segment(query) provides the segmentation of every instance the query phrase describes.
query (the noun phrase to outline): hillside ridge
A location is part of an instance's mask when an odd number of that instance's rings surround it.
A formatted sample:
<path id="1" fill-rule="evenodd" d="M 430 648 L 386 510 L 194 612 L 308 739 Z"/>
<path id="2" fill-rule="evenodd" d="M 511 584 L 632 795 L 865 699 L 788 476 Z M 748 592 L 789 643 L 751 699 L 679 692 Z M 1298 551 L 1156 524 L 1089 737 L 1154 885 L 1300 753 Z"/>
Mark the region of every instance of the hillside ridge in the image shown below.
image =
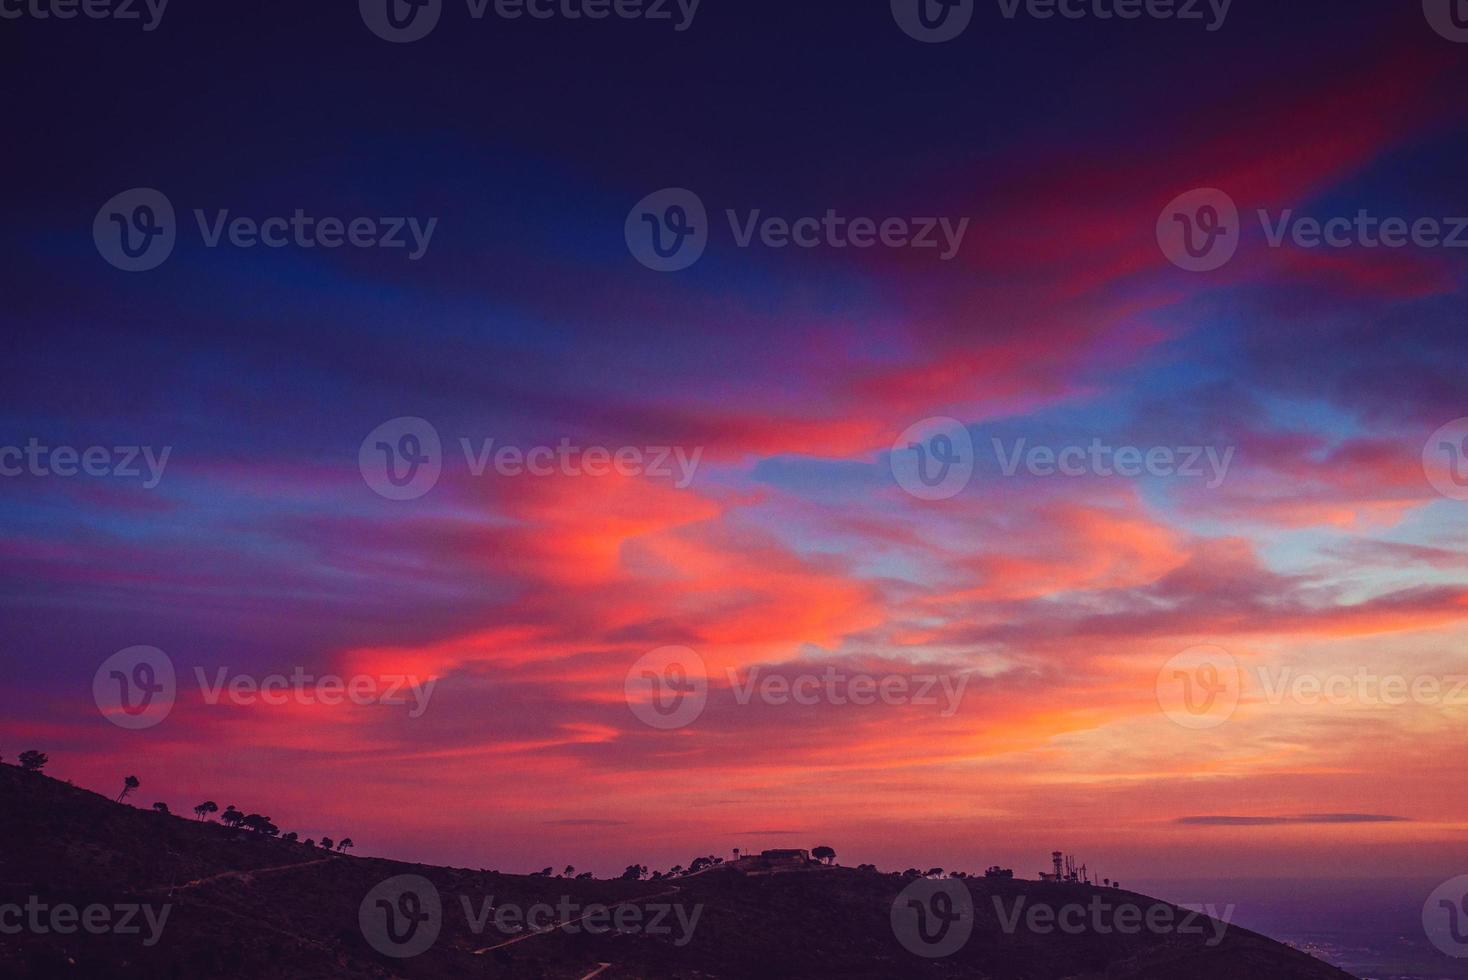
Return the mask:
<path id="1" fill-rule="evenodd" d="M 470 976 L 580 980 L 802 977 L 1171 980 L 1232 980 L 1243 975 L 1286 980 L 1349 980 L 1348 974 L 1255 933 L 1130 892 L 1080 885 L 1005 879 L 931 879 L 840 867 L 752 877 L 723 866 L 660 881 L 512 875 L 341 854 L 193 818 L 139 809 L 37 773 L 0 764 L 0 925 L 25 920 L 19 932 L 0 934 L 0 975 L 15 977 L 443 978 Z M 52 914 L 74 908 L 71 932 L 60 929 Z M 1146 920 L 1132 932 L 1133 907 Z"/>

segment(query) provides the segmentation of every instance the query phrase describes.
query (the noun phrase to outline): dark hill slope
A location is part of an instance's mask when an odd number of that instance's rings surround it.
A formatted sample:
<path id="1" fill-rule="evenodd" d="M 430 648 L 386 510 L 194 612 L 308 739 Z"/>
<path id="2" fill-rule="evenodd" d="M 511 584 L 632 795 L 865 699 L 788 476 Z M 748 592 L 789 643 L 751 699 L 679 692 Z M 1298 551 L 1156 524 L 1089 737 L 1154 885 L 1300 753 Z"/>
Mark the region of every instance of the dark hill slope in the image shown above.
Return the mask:
<path id="1" fill-rule="evenodd" d="M 206 978 L 210 977 L 349 978 L 533 978 L 579 980 L 609 963 L 596 980 L 795 977 L 1179 980 L 1346 980 L 1346 974 L 1263 937 L 1232 927 L 1211 947 L 1206 934 L 1044 934 L 1002 926 L 1019 902 L 1086 905 L 1099 895 L 1111 904 L 1159 905 L 1146 897 L 1123 892 L 1022 881 L 972 881 L 976 927 L 966 946 L 947 958 L 928 960 L 909 954 L 894 937 L 889 911 L 907 879 L 840 868 L 765 877 L 744 877 L 725 869 L 667 882 L 581 881 L 507 875 L 338 855 L 193 820 L 136 809 L 54 780 L 0 764 L 0 911 L 6 905 L 150 905 L 156 917 L 170 906 L 156 945 L 143 944 L 151 930 L 142 915 L 135 920 L 141 935 L 0 931 L 0 977 Z M 442 901 L 441 933 L 422 955 L 397 960 L 374 949 L 359 923 L 359 906 L 378 884 L 397 875 L 419 875 L 431 882 Z M 475 955 L 525 934 L 498 930 L 492 918 L 476 930 L 474 919 L 486 908 L 627 903 L 645 923 L 660 915 L 665 934 L 551 931 Z M 684 918 L 657 908 L 677 904 Z"/>

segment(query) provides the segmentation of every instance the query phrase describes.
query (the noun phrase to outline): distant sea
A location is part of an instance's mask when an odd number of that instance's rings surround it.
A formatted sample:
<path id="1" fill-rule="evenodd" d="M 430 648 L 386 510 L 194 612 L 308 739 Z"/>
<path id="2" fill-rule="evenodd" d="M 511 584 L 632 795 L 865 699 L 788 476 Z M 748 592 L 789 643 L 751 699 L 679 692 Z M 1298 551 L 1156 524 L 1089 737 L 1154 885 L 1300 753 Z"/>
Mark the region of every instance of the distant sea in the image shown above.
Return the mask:
<path id="1" fill-rule="evenodd" d="M 1352 879 L 1344 880 L 1254 879 L 1222 880 L 1125 880 L 1124 888 L 1181 905 L 1212 904 L 1217 907 L 1236 905 L 1232 923 L 1284 942 L 1366 980 L 1468 980 L 1468 959 L 1454 959 L 1440 952 L 1427 940 L 1422 923 L 1422 908 L 1430 893 L 1453 874 L 1446 873 L 1438 879 Z"/>

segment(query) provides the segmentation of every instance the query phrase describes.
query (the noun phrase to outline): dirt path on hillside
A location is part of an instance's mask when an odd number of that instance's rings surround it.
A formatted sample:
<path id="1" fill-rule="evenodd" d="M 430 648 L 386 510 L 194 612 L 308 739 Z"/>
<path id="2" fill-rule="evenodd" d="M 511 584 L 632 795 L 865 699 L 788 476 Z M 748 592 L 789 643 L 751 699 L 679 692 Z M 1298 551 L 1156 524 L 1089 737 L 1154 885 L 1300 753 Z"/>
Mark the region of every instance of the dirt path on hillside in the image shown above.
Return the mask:
<path id="1" fill-rule="evenodd" d="M 166 889 L 162 888 L 153 889 L 154 892 L 167 891 L 170 896 L 179 892 L 222 881 L 237 880 L 247 883 L 257 876 L 324 864 L 335 859 L 330 857 L 287 865 L 262 868 L 258 869 L 226 872 L 172 886 Z"/>

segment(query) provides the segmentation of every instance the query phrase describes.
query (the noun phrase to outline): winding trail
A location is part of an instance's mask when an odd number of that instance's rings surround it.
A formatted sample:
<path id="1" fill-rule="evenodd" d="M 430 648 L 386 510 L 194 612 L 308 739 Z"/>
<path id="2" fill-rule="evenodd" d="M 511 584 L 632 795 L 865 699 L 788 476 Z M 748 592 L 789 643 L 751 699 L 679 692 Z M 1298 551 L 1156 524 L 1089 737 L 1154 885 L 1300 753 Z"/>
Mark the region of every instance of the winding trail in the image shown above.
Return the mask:
<path id="1" fill-rule="evenodd" d="M 294 864 L 256 869 L 226 872 L 172 886 L 166 889 L 162 888 L 152 889 L 156 892 L 167 891 L 170 896 L 178 892 L 222 881 L 237 880 L 248 883 L 258 876 L 323 864 L 331 862 L 334 858 L 329 857 Z"/>

